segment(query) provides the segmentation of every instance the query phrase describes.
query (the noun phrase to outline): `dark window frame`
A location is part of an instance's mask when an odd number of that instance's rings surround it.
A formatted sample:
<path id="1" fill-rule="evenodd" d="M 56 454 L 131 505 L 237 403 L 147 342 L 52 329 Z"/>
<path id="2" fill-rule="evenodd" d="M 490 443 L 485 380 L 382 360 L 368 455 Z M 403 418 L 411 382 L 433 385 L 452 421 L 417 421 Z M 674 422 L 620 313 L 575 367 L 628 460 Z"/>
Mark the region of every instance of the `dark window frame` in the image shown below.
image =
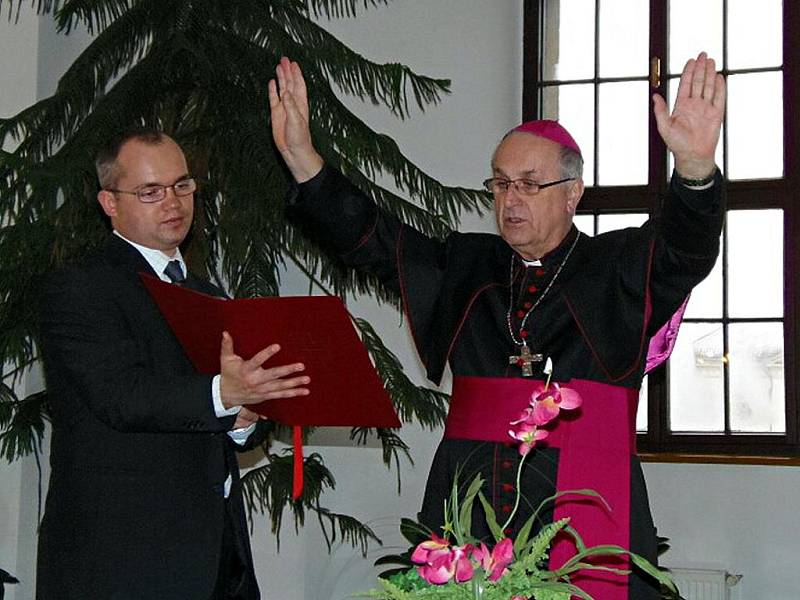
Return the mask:
<path id="1" fill-rule="evenodd" d="M 751 457 L 755 456 L 795 458 L 800 456 L 800 413 L 798 409 L 800 360 L 797 344 L 800 289 L 800 243 L 800 208 L 792 201 L 793 192 L 800 189 L 800 111 L 791 107 L 800 107 L 800 45 L 793 43 L 800 31 L 800 3 L 783 0 L 783 44 L 784 178 L 771 180 L 735 181 L 727 183 L 728 209 L 754 209 L 781 208 L 784 216 L 784 336 L 786 431 L 784 435 L 733 434 L 679 434 L 668 432 L 668 368 L 661 367 L 648 376 L 648 433 L 638 435 L 639 450 L 658 459 L 660 455 L 666 460 L 701 460 L 710 456 Z M 649 123 L 648 142 L 650 150 L 648 184 L 639 186 L 586 187 L 579 212 L 593 214 L 642 211 L 656 213 L 667 186 L 667 151 L 660 139 L 651 109 Z M 541 42 L 544 38 L 544 0 L 523 0 L 523 88 L 522 107 L 523 121 L 541 116 L 541 91 L 539 75 L 542 70 Z M 659 56 L 665 72 L 668 64 L 667 42 L 668 13 L 666 0 L 650 0 L 650 56 Z M 667 76 L 663 76 L 657 91 L 666 97 Z M 727 137 L 724 131 L 721 142 L 727 150 Z M 727 1 L 723 0 L 723 11 L 727 10 Z"/>

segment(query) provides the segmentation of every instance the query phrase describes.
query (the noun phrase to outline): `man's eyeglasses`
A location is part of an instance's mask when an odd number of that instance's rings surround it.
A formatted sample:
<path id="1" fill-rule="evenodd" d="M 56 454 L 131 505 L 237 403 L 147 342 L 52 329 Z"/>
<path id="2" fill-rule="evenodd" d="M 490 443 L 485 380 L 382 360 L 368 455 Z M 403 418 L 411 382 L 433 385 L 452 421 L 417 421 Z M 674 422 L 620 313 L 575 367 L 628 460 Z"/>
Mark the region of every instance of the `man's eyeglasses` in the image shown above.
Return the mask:
<path id="1" fill-rule="evenodd" d="M 577 178 L 566 178 L 555 181 L 544 183 L 539 183 L 532 180 L 524 178 L 516 179 L 509 179 L 496 177 L 487 179 L 483 182 L 484 187 L 490 192 L 497 196 L 506 194 L 511 186 L 513 185 L 520 194 L 526 196 L 533 196 L 539 193 L 542 189 L 569 181 L 573 181 Z"/>
<path id="2" fill-rule="evenodd" d="M 197 187 L 195 178 L 186 178 L 178 181 L 171 185 L 149 185 L 135 191 L 131 191 L 112 189 L 107 190 L 115 193 L 130 194 L 135 195 L 142 203 L 154 203 L 162 201 L 166 196 L 167 189 L 172 188 L 176 196 L 185 196 L 191 194 L 196 191 Z"/>

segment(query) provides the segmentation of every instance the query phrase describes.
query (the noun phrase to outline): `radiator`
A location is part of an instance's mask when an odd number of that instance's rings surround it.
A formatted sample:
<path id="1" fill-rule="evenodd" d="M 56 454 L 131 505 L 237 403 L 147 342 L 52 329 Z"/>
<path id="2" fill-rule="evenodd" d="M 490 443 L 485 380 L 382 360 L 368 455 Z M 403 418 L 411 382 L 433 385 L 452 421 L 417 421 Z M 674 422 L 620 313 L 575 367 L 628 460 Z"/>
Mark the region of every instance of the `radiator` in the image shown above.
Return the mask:
<path id="1" fill-rule="evenodd" d="M 677 586 L 682 598 L 686 600 L 735 600 L 739 599 L 738 590 L 731 590 L 741 581 L 742 575 L 732 575 L 723 570 L 680 568 L 670 568 L 670 572 Z"/>

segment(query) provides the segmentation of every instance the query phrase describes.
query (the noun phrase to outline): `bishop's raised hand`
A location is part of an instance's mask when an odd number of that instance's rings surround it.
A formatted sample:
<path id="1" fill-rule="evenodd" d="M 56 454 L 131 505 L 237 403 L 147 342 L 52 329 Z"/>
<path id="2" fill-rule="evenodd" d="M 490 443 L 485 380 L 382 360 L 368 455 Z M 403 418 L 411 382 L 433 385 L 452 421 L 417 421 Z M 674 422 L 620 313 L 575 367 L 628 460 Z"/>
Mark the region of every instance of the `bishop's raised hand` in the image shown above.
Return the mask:
<path id="1" fill-rule="evenodd" d="M 272 133 L 274 141 L 278 149 L 296 181 L 301 183 L 310 179 L 320 171 L 323 165 L 323 160 L 314 147 L 311 138 L 309 123 L 309 108 L 306 85 L 301 69 L 297 63 L 283 56 L 276 68 L 276 79 L 270 80 L 268 86 Z"/>
<path id="2" fill-rule="evenodd" d="M 701 52 L 696 59 L 690 59 L 685 66 L 680 79 L 675 105 L 671 114 L 663 98 L 657 94 L 653 95 L 654 109 L 658 130 L 663 140 L 674 156 L 676 172 L 685 179 L 704 179 L 713 173 L 715 168 L 715 153 L 724 114 L 726 93 L 726 84 L 722 75 L 716 72 L 714 60 L 707 57 L 706 52 Z"/>

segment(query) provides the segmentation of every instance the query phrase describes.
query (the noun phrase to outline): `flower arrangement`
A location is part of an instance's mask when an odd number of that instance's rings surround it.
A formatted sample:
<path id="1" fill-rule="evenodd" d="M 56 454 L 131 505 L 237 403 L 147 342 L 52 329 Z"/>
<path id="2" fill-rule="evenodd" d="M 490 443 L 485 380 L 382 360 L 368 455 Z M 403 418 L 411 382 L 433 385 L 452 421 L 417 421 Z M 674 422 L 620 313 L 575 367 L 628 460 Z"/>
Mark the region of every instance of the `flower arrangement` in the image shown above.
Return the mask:
<path id="1" fill-rule="evenodd" d="M 427 532 L 423 526 L 403 518 L 401 529 L 414 548 L 402 556 L 386 557 L 375 563 L 406 562 L 407 566 L 384 574 L 379 578 L 380 588 L 362 595 L 379 600 L 407 600 L 427 598 L 434 600 L 568 600 L 573 597 L 592 600 L 591 596 L 570 581 L 570 576 L 581 570 L 601 569 L 623 574 L 627 571 L 591 564 L 590 559 L 602 556 L 627 556 L 633 564 L 656 579 L 665 589 L 677 592 L 671 579 L 646 559 L 619 546 L 607 545 L 588 547 L 566 518 L 545 525 L 535 536 L 531 535 L 540 512 L 547 503 L 567 494 L 587 496 L 605 504 L 604 500 L 592 489 L 561 491 L 543 502 L 521 528 L 514 539 L 505 536 L 504 531 L 512 521 L 520 503 L 519 483 L 525 458 L 538 442 L 546 438 L 548 433 L 543 427 L 558 417 L 561 410 L 571 410 L 579 407 L 583 401 L 577 391 L 550 382 L 552 363 L 548 358 L 545 368 L 547 378 L 543 390 L 532 395 L 530 403 L 512 423 L 508 434 L 519 443 L 520 462 L 517 473 L 517 496 L 515 506 L 503 525 L 498 524 L 493 508 L 481 491 L 483 480 L 479 474 L 473 479 L 463 497 L 459 496 L 457 476 L 445 509 L 445 523 L 442 535 Z M 576 553 L 558 569 L 549 569 L 547 563 L 549 548 L 558 534 L 569 535 L 575 543 Z M 491 547 L 471 535 L 472 506 L 477 498 L 481 502 L 495 543 Z"/>

